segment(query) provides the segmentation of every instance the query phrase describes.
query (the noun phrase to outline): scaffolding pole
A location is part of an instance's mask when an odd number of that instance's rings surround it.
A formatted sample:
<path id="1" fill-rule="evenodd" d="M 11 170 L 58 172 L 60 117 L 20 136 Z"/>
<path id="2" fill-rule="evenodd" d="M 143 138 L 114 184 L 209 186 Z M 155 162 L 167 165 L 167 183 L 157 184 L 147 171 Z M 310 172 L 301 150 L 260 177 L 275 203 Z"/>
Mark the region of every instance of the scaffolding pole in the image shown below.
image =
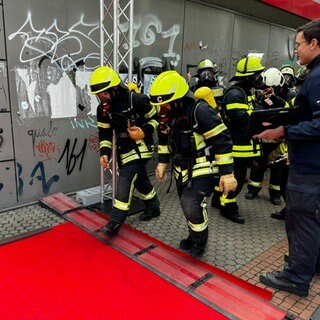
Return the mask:
<path id="1" fill-rule="evenodd" d="M 111 67 L 119 73 L 120 67 L 124 67 L 128 72 L 127 81 L 132 82 L 133 58 L 133 18 L 134 0 L 100 0 L 100 66 L 107 65 Z M 117 179 L 116 142 L 115 134 L 113 134 L 112 165 L 112 169 L 108 171 L 111 173 L 112 193 L 112 201 L 114 201 Z M 100 202 L 103 203 L 105 198 L 111 198 L 108 196 L 109 192 L 110 180 L 107 184 L 107 189 L 106 186 L 106 175 L 104 170 L 101 166 L 100 179 Z"/>

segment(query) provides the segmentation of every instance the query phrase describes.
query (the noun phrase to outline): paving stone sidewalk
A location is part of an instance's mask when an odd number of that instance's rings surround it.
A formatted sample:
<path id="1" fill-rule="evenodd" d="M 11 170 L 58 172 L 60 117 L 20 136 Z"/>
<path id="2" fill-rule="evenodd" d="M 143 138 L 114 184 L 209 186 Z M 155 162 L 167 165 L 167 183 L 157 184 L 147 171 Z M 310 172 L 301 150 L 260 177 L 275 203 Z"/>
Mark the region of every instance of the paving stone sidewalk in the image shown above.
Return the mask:
<path id="1" fill-rule="evenodd" d="M 256 285 L 265 288 L 263 284 L 259 283 L 259 272 L 266 270 L 270 271 L 282 269 L 283 263 L 283 256 L 287 249 L 287 243 L 284 222 L 270 218 L 270 213 L 281 210 L 282 206 L 274 206 L 269 201 L 267 188 L 265 185 L 257 198 L 251 201 L 244 198 L 246 187 L 240 195 L 239 200 L 241 212 L 246 221 L 243 225 L 236 224 L 222 217 L 217 209 L 210 207 L 210 199 L 208 199 L 209 229 L 209 237 L 207 249 L 201 260 L 218 267 Z M 154 237 L 173 247 L 178 249 L 180 240 L 187 236 L 187 227 L 173 183 L 168 194 L 169 180 L 164 184 L 159 184 L 152 178 L 161 202 L 161 215 L 157 218 L 147 222 L 142 222 L 138 219 L 138 215 L 132 215 L 126 221 L 129 225 Z M 49 210 L 37 204 L 9 210 L 0 213 L 0 240 L 37 229 L 54 226 L 65 221 Z M 289 311 L 303 320 L 308 320 L 320 304 L 320 276 L 316 276 L 313 281 L 309 296 L 302 298 L 282 291 L 270 290 L 274 292 L 272 303 L 284 309 Z"/>

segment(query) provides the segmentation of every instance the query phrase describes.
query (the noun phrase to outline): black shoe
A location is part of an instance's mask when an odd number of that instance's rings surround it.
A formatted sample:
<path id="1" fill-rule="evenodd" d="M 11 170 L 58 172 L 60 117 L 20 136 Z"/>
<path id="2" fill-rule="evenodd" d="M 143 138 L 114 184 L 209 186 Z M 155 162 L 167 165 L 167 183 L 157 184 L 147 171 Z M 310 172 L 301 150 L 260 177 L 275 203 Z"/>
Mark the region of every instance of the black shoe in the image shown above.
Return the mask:
<path id="1" fill-rule="evenodd" d="M 280 205 L 281 203 L 281 198 L 279 197 L 274 197 L 270 198 L 270 200 L 273 205 Z"/>
<path id="2" fill-rule="evenodd" d="M 271 214 L 271 218 L 273 218 L 279 220 L 285 220 L 285 212 L 284 214 L 281 210 L 280 212 L 275 212 Z"/>
<path id="3" fill-rule="evenodd" d="M 192 240 L 190 235 L 189 234 L 188 238 L 184 239 L 180 241 L 179 247 L 184 250 L 190 250 L 192 247 Z"/>
<path id="4" fill-rule="evenodd" d="M 300 288 L 296 285 L 282 276 L 281 272 L 262 272 L 260 275 L 260 281 L 265 284 L 276 289 L 281 290 L 287 291 L 295 294 L 299 296 L 304 297 L 308 296 L 308 289 L 304 289 Z"/>
<path id="5" fill-rule="evenodd" d="M 194 257 L 199 257 L 203 255 L 205 251 L 205 245 L 201 245 L 196 243 L 193 243 L 191 248 L 190 251 L 190 255 Z"/>
<path id="6" fill-rule="evenodd" d="M 118 233 L 121 226 L 121 223 L 115 222 L 117 221 L 110 220 L 107 225 L 104 226 L 99 230 L 103 233 L 111 237 L 117 234 Z"/>
<path id="7" fill-rule="evenodd" d="M 149 209 L 147 208 L 143 213 L 139 215 L 139 220 L 144 221 L 148 221 L 155 217 L 156 217 L 160 215 L 160 209 L 159 207 L 157 208 Z"/>
<path id="8" fill-rule="evenodd" d="M 222 211 L 220 212 L 222 216 L 236 223 L 240 224 L 244 224 L 245 222 L 244 218 L 237 212 L 233 213 L 225 212 L 224 210 L 220 210 Z"/>
<path id="9" fill-rule="evenodd" d="M 248 200 L 252 200 L 256 198 L 258 194 L 259 193 L 253 190 L 249 190 L 247 194 L 246 193 L 245 198 Z"/>

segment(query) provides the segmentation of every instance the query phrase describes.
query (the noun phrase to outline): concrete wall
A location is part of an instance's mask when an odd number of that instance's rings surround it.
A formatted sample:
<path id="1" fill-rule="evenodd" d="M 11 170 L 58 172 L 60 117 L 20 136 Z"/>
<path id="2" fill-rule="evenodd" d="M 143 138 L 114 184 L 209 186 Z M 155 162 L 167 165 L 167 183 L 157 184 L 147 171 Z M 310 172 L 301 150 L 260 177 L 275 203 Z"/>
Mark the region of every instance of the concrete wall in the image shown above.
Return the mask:
<path id="1" fill-rule="evenodd" d="M 98 185 L 100 181 L 100 172 L 98 160 L 98 146 L 95 116 L 96 100 L 88 92 L 88 80 L 91 72 L 99 63 L 99 1 L 59 0 L 52 1 L 42 0 L 3 0 L 0 5 L 0 209 L 32 202 L 46 195 L 58 192 L 68 193 Z M 187 65 L 197 64 L 200 59 L 207 57 L 212 59 L 218 64 L 225 83 L 234 72 L 236 61 L 248 52 L 264 52 L 266 66 L 279 66 L 284 63 L 293 61 L 294 30 L 283 26 L 277 25 L 203 2 L 179 0 L 135 0 L 134 33 L 134 50 L 135 64 L 142 63 L 146 65 L 155 61 L 161 63 L 167 68 L 175 69 L 183 74 L 187 72 Z M 141 81 L 150 81 L 150 76 L 146 76 Z M 137 66 L 136 71 L 138 75 L 141 70 Z"/>

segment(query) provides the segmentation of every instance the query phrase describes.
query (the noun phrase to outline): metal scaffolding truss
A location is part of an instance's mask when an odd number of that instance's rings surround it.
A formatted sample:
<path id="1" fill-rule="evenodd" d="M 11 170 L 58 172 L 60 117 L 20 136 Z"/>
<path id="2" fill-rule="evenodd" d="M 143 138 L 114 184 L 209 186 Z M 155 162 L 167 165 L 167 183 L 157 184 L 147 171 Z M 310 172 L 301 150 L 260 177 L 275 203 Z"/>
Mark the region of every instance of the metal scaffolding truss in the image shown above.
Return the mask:
<path id="1" fill-rule="evenodd" d="M 101 65 L 110 65 L 114 70 L 119 71 L 120 67 L 125 67 L 130 78 L 132 76 L 133 60 L 133 10 L 134 0 L 100 0 L 100 49 Z"/>
<path id="2" fill-rule="evenodd" d="M 133 60 L 133 14 L 134 0 L 100 0 L 100 65 L 108 65 L 118 72 L 121 70 L 128 74 L 127 81 L 131 82 L 132 78 Z M 114 199 L 114 195 L 116 188 L 116 176 L 117 168 L 116 164 L 115 139 L 115 135 L 113 135 L 112 165 L 112 169 L 105 172 L 101 167 L 101 181 L 100 185 L 101 195 L 101 203 L 106 198 L 110 199 L 110 190 L 112 190 L 112 199 Z"/>

